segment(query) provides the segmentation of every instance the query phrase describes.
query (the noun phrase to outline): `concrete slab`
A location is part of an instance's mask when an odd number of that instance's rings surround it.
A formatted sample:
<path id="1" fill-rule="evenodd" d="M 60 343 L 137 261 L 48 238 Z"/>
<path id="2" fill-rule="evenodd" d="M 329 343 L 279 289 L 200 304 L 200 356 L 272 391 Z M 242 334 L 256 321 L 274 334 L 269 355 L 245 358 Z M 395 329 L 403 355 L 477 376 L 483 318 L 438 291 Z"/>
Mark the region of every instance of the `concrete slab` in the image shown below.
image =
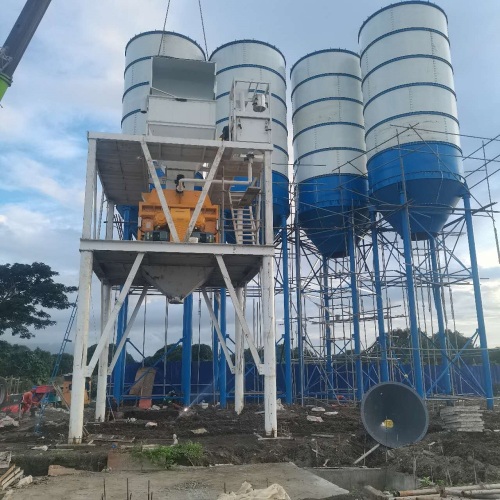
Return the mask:
<path id="1" fill-rule="evenodd" d="M 275 464 L 257 464 L 238 466 L 224 466 L 207 468 L 189 467 L 174 470 L 143 473 L 138 472 L 98 473 L 83 473 L 77 476 L 52 477 L 42 484 L 35 484 L 14 492 L 10 500 L 55 500 L 71 498 L 73 500 L 88 500 L 92 498 L 102 498 L 104 480 L 106 484 L 106 493 L 108 498 L 125 498 L 127 481 L 132 498 L 144 498 L 148 490 L 148 482 L 156 500 L 164 499 L 175 500 L 213 500 L 226 489 L 227 492 L 238 490 L 244 481 L 248 481 L 256 488 L 264 488 L 273 483 L 281 484 L 293 500 L 320 500 L 349 493 L 332 483 L 296 466 L 292 463 L 279 463 Z"/>

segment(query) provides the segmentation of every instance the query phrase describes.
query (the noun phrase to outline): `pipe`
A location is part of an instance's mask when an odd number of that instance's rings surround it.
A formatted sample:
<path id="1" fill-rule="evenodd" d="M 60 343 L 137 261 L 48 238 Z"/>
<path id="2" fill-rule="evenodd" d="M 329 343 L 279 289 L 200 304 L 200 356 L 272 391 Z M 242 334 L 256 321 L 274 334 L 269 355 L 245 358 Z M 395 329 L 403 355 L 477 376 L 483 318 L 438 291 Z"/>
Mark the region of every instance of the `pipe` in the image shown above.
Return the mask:
<path id="1" fill-rule="evenodd" d="M 373 262 L 374 281 L 376 298 L 378 333 L 378 340 L 381 352 L 381 363 L 380 367 L 381 371 L 381 382 L 385 382 L 389 381 L 389 374 L 387 346 L 387 339 L 384 320 L 384 309 L 382 291 L 380 269 L 380 264 L 378 244 L 378 230 L 376 224 L 376 211 L 374 206 L 370 207 L 371 228 L 372 240 Z"/>
<path id="2" fill-rule="evenodd" d="M 289 263 L 288 246 L 287 234 L 286 217 L 282 216 L 282 223 L 281 237 L 283 256 L 282 263 L 283 289 L 284 311 L 284 342 L 285 364 L 285 403 L 291 405 L 293 402 L 292 369 L 291 336 L 290 327 L 290 301 L 289 278 L 289 272 L 288 267 Z"/>
<path id="3" fill-rule="evenodd" d="M 484 380 L 485 386 L 484 388 L 486 396 L 488 410 L 494 410 L 494 401 L 493 388 L 488 348 L 486 330 L 482 301 L 480 280 L 478 267 L 474 233 L 472 214 L 470 202 L 470 193 L 466 192 L 463 197 L 468 240 L 471 265 L 471 271 L 473 282 L 478 329 L 482 359 Z"/>
<path id="4" fill-rule="evenodd" d="M 323 292 L 324 308 L 325 330 L 326 356 L 326 364 L 327 386 L 326 391 L 328 396 L 333 390 L 333 371 L 332 348 L 332 341 L 330 323 L 330 314 L 329 310 L 330 304 L 329 288 L 328 281 L 329 276 L 328 259 L 323 256 Z"/>
<path id="5" fill-rule="evenodd" d="M 191 403 L 191 374 L 192 352 L 192 340 L 193 318 L 193 294 L 189 294 L 184 300 L 183 307 L 183 329 L 182 352 L 182 377 L 181 382 L 183 398 L 183 403 L 185 407 L 189 407 Z"/>
<path id="6" fill-rule="evenodd" d="M 400 192 L 400 203 L 402 207 L 401 213 L 402 221 L 402 229 L 407 287 L 407 295 L 409 312 L 411 341 L 411 346 L 414 368 L 415 388 L 420 397 L 424 398 L 425 394 L 423 384 L 423 378 L 420 345 L 420 334 L 418 326 L 416 301 L 413 271 L 411 235 L 410 233 L 409 214 L 407 204 L 406 195 L 403 187 Z"/>
<path id="7" fill-rule="evenodd" d="M 296 213 L 295 220 L 295 258 L 296 280 L 296 297 L 297 319 L 298 354 L 299 361 L 298 380 L 297 388 L 302 407 L 304 404 L 304 358 L 303 345 L 302 322 L 302 306 L 301 273 L 300 250 L 300 232 L 298 220 L 298 216 Z"/>
<path id="8" fill-rule="evenodd" d="M 432 235 L 429 239 L 429 250 L 430 254 L 433 280 L 433 295 L 434 301 L 438 324 L 438 335 L 442 359 L 441 362 L 443 377 L 443 383 L 445 391 L 445 394 L 451 394 L 451 380 L 450 365 L 448 357 L 448 348 L 445 328 L 444 313 L 441 298 L 441 286 L 440 271 L 437 262 L 437 256 L 436 239 Z"/>
<path id="9" fill-rule="evenodd" d="M 352 302 L 353 320 L 353 332 L 355 356 L 356 382 L 356 396 L 359 401 L 362 399 L 364 390 L 363 375 L 363 369 L 361 355 L 361 341 L 360 320 L 359 299 L 357 283 L 356 254 L 355 256 L 355 237 L 354 226 L 350 222 L 348 230 L 348 240 L 350 264 L 350 282 Z"/>

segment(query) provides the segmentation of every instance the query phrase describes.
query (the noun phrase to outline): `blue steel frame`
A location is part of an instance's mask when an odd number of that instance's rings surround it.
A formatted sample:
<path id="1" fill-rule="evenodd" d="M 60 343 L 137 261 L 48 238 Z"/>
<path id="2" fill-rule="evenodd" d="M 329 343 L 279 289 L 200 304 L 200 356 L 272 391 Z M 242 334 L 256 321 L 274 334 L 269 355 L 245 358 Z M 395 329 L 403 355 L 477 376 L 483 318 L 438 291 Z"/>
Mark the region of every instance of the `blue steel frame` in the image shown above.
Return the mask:
<path id="1" fill-rule="evenodd" d="M 282 255 L 283 290 L 284 312 L 284 339 L 285 361 L 285 400 L 286 404 L 292 404 L 293 400 L 292 371 L 291 335 L 290 328 L 290 300 L 289 277 L 289 272 L 288 267 L 289 263 L 288 244 L 288 237 L 286 221 L 287 217 L 283 216 L 282 221 L 281 235 Z"/>
<path id="2" fill-rule="evenodd" d="M 183 307 L 183 320 L 182 355 L 182 391 L 183 403 L 185 407 L 189 407 L 191 404 L 191 371 L 192 351 L 193 319 L 193 294 L 189 294 L 184 300 Z"/>
<path id="3" fill-rule="evenodd" d="M 123 400 L 124 388 L 124 380 L 126 360 L 126 342 L 117 360 L 113 373 L 113 396 L 118 404 Z M 118 346 L 126 330 L 128 321 L 128 296 L 127 296 L 120 310 L 117 323 L 116 340 L 115 346 Z M 130 207 L 124 206 L 123 209 L 123 240 L 130 240 L 132 237 L 130 219 Z"/>

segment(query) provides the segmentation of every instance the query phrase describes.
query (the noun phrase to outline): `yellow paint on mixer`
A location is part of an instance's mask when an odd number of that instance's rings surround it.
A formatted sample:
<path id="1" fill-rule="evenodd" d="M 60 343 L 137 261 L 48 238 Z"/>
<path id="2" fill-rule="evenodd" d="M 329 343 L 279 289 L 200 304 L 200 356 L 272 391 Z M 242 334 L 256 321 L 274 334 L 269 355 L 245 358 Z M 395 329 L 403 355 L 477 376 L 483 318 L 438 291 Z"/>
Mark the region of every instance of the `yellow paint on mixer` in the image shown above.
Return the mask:
<path id="1" fill-rule="evenodd" d="M 176 230 L 181 241 L 185 238 L 186 232 L 191 218 L 201 194 L 201 191 L 184 191 L 180 193 L 172 189 L 165 189 L 163 192 L 173 219 Z M 139 214 L 141 221 L 138 236 L 140 240 L 144 239 L 144 233 L 159 230 L 168 230 L 166 219 L 161 206 L 157 191 L 155 189 L 148 193 L 142 193 L 143 201 L 139 203 Z M 218 233 L 219 207 L 212 204 L 208 196 L 206 196 L 202 209 L 197 219 L 194 230 L 214 234 L 216 242 L 219 240 Z"/>

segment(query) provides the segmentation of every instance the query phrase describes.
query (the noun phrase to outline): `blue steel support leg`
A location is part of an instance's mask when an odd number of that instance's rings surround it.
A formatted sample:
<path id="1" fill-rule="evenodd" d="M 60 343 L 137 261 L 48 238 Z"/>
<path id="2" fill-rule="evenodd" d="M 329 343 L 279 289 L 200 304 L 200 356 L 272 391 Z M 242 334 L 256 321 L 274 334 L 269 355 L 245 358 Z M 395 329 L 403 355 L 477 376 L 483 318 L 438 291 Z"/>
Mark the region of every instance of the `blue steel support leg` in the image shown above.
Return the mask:
<path id="1" fill-rule="evenodd" d="M 113 396 L 118 404 L 122 402 L 124 391 L 124 381 L 126 357 L 126 344 L 125 344 L 117 360 L 113 373 Z M 120 310 L 118 317 L 117 324 L 116 345 L 119 345 L 127 326 L 128 320 L 128 298 L 127 296 Z"/>
<path id="2" fill-rule="evenodd" d="M 323 266 L 323 292 L 324 310 L 325 330 L 326 364 L 327 385 L 326 392 L 328 398 L 333 394 L 333 372 L 332 349 L 332 340 L 330 322 L 330 301 L 329 278 L 329 272 L 328 259 L 323 256 L 322 268 Z"/>
<path id="3" fill-rule="evenodd" d="M 295 228 L 295 257 L 296 279 L 296 298 L 297 318 L 298 354 L 299 364 L 297 390 L 302 406 L 304 403 L 304 357 L 303 344 L 302 321 L 302 301 L 301 278 L 301 263 L 300 240 L 300 230 L 298 224 L 298 217 L 296 217 Z"/>
<path id="4" fill-rule="evenodd" d="M 213 361 L 213 384 L 214 394 L 217 390 L 219 377 L 219 345 L 217 333 L 215 326 L 212 333 L 213 339 L 212 343 Z M 219 314 L 219 300 L 218 294 L 214 294 L 214 312 L 215 316 L 219 321 L 220 325 Z"/>
<path id="5" fill-rule="evenodd" d="M 352 302 L 353 326 L 354 348 L 355 352 L 356 388 L 356 396 L 359 401 L 362 399 L 364 386 L 363 377 L 363 369 L 361 357 L 361 343 L 360 320 L 359 300 L 357 282 L 355 246 L 355 233 L 353 225 L 350 223 L 348 231 L 348 242 L 350 265 L 350 282 Z"/>
<path id="6" fill-rule="evenodd" d="M 125 343 L 116 363 L 113 373 L 113 398 L 119 403 L 122 401 L 124 392 L 124 383 L 126 359 L 126 354 L 127 344 Z M 128 317 L 128 298 L 127 296 L 120 310 L 117 322 L 116 343 L 115 345 L 118 346 L 122 338 L 127 327 Z M 123 211 L 123 240 L 131 240 L 130 219 L 130 209 L 125 207 Z"/>
<path id="7" fill-rule="evenodd" d="M 487 342 L 486 330 L 482 300 L 476 250 L 472 215 L 470 201 L 470 194 L 467 192 L 464 196 L 465 219 L 467 228 L 467 232 L 471 265 L 471 272 L 473 281 L 477 319 L 478 323 L 478 331 L 480 342 L 485 388 L 484 386 L 487 402 L 487 407 L 490 411 L 494 409 L 493 388 L 489 356 Z"/>
<path id="8" fill-rule="evenodd" d="M 378 340 L 381 352 L 381 363 L 380 367 L 381 375 L 381 382 L 385 382 L 389 381 L 388 354 L 388 349 L 384 318 L 384 309 L 382 291 L 380 269 L 380 264 L 378 244 L 378 230 L 376 224 L 376 211 L 374 207 L 370 208 L 372 243 L 373 261 L 374 281 L 376 297 L 378 332 L 379 335 Z"/>
<path id="9" fill-rule="evenodd" d="M 220 402 L 222 408 L 227 408 L 227 363 L 224 351 L 221 349 L 220 355 L 219 376 L 219 380 Z M 220 294 L 220 326 L 222 335 L 226 341 L 227 340 L 227 336 L 226 329 L 227 331 L 226 316 L 226 289 L 221 287 Z"/>
<path id="10" fill-rule="evenodd" d="M 282 249 L 283 253 L 282 266 L 283 288 L 284 312 L 284 343 L 285 365 L 285 398 L 286 404 L 292 404 L 293 400 L 292 385 L 292 368 L 291 345 L 290 322 L 290 311 L 289 307 L 290 303 L 289 278 L 289 272 L 288 267 L 289 263 L 286 218 L 283 216 L 282 227 Z"/>
<path id="11" fill-rule="evenodd" d="M 422 365 L 420 347 L 420 334 L 418 326 L 416 301 L 414 280 L 413 275 L 412 248 L 408 209 L 406 203 L 406 196 L 403 189 L 400 195 L 400 202 L 402 206 L 401 214 L 402 220 L 402 232 L 404 247 L 405 269 L 406 274 L 408 306 L 410 323 L 411 345 L 414 369 L 414 376 L 415 390 L 422 398 L 425 396 L 423 384 L 423 380 Z"/>
<path id="12" fill-rule="evenodd" d="M 442 359 L 441 362 L 443 376 L 442 377 L 442 382 L 446 394 L 451 394 L 451 382 L 450 365 L 448 357 L 448 348 L 445 327 L 444 314 L 441 297 L 440 275 L 438 266 L 436 253 L 437 251 L 435 237 L 429 237 L 429 249 L 432 269 L 433 295 L 437 318 L 438 324 L 438 335 Z"/>
<path id="13" fill-rule="evenodd" d="M 182 353 L 182 377 L 181 381 L 182 385 L 183 403 L 187 408 L 191 403 L 191 372 L 192 350 L 192 338 L 193 316 L 193 294 L 191 294 L 184 299 L 183 309 L 183 330 Z"/>

